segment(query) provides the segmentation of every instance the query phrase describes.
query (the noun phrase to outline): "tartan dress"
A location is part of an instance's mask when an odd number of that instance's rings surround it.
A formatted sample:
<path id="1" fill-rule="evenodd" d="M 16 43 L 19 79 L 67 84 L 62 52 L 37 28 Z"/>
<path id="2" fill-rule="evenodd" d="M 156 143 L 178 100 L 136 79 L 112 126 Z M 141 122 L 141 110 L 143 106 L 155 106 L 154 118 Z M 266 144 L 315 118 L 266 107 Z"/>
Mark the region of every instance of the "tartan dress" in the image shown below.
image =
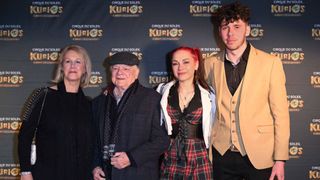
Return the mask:
<path id="1" fill-rule="evenodd" d="M 161 179 L 184 180 L 208 180 L 212 179 L 212 166 L 208 156 L 208 153 L 202 135 L 202 139 L 196 138 L 189 139 L 182 136 L 184 129 L 178 126 L 177 125 L 179 121 L 186 121 L 183 123 L 189 123 L 195 125 L 201 125 L 202 121 L 202 108 L 200 92 L 199 88 L 195 85 L 195 95 L 191 100 L 188 106 L 182 112 L 179 106 L 179 98 L 177 90 L 177 85 L 171 86 L 170 92 L 168 98 L 168 102 L 167 109 L 168 113 L 171 118 L 173 127 L 173 131 L 177 131 L 177 128 L 179 128 L 177 137 L 171 137 L 171 142 L 167 152 L 164 154 L 164 158 L 161 167 Z"/>

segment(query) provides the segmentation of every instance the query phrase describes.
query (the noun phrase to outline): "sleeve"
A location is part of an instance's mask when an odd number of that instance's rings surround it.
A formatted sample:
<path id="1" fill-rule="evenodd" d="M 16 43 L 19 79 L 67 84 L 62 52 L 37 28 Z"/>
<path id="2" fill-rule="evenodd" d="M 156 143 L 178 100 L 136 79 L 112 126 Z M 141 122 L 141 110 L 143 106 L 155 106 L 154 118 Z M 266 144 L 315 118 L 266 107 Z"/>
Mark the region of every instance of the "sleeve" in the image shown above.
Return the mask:
<path id="1" fill-rule="evenodd" d="M 44 101 L 44 97 L 45 93 L 43 88 L 42 88 L 35 90 L 29 97 L 25 103 L 21 114 L 22 125 L 19 132 L 18 137 L 18 152 L 20 164 L 21 172 L 27 171 L 31 171 L 32 166 L 30 162 L 31 144 L 37 127 L 41 108 L 42 104 Z"/>
<path id="2" fill-rule="evenodd" d="M 154 103 L 154 105 L 148 107 L 153 110 L 151 115 L 152 121 L 151 134 L 149 140 L 147 141 L 143 144 L 130 150 L 130 155 L 134 161 L 135 165 L 138 166 L 138 167 L 151 160 L 154 161 L 158 161 L 161 154 L 168 148 L 170 141 L 169 137 L 166 132 L 164 125 L 160 126 L 159 122 L 160 116 L 160 103 Z M 156 101 L 159 102 L 160 100 Z"/>
<path id="3" fill-rule="evenodd" d="M 93 127 L 94 129 L 93 134 L 94 132 L 93 139 L 93 147 L 94 145 L 93 152 L 93 162 L 92 171 L 95 167 L 99 167 L 98 166 L 102 168 L 102 156 L 100 140 L 100 123 L 99 125 L 101 110 L 102 110 L 104 106 L 103 104 L 104 102 L 102 98 L 103 96 L 100 95 L 92 101 L 92 113 Z"/>
<path id="4" fill-rule="evenodd" d="M 277 58 L 274 62 L 271 73 L 270 83 L 269 100 L 272 113 L 274 119 L 275 129 L 275 139 L 274 156 L 274 160 L 288 160 L 288 149 L 289 145 L 290 127 L 290 122 L 288 106 L 287 96 L 285 84 L 286 80 L 281 60 Z"/>

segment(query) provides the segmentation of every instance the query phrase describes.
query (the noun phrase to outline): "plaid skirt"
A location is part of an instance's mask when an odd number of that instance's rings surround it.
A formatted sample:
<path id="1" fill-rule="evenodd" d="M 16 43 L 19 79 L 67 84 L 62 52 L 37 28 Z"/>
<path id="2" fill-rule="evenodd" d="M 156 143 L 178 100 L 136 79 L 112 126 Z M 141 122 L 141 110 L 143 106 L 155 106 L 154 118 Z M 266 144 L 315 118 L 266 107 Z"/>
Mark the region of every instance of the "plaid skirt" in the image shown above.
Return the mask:
<path id="1" fill-rule="evenodd" d="M 171 139 L 171 142 L 168 151 L 165 153 L 163 161 L 161 165 L 161 180 L 209 180 L 213 179 L 212 174 L 212 165 L 209 159 L 207 150 L 206 149 L 204 141 L 199 139 L 185 139 L 185 150 L 182 154 L 180 158 L 177 155 L 177 148 L 175 139 Z"/>

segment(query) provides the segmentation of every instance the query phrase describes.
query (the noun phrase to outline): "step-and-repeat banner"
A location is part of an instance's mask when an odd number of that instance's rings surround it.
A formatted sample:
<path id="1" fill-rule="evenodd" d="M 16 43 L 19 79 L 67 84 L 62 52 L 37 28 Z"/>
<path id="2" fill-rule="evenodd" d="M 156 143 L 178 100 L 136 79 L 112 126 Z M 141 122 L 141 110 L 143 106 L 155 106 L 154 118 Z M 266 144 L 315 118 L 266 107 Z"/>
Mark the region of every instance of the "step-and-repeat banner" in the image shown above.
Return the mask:
<path id="1" fill-rule="evenodd" d="M 60 49 L 69 44 L 79 44 L 87 49 L 93 62 L 93 72 L 89 87 L 85 89 L 86 94 L 94 98 L 99 93 L 106 83 L 106 73 L 103 63 L 106 57 L 120 51 L 128 51 L 136 54 L 141 61 L 141 73 L 139 79 L 146 86 L 153 87 L 162 82 L 168 81 L 168 74 L 166 64 L 166 58 L 169 51 L 181 45 L 199 47 L 204 58 L 214 54 L 221 50 L 218 46 L 215 33 L 211 20 L 211 14 L 219 7 L 231 0 L 92 0 L 1 0 L 0 5 L 0 179 L 18 179 L 20 172 L 17 154 L 17 136 L 21 123 L 20 117 L 21 109 L 26 99 L 34 88 L 46 85 L 51 79 Z M 285 69 L 287 80 L 288 101 L 291 119 L 291 135 L 289 151 L 290 159 L 286 164 L 286 179 L 320 179 L 320 59 L 320 15 L 319 11 L 320 1 L 316 0 L 243 0 L 242 2 L 250 7 L 252 11 L 252 17 L 250 22 L 251 32 L 248 40 L 257 47 L 281 58 Z"/>

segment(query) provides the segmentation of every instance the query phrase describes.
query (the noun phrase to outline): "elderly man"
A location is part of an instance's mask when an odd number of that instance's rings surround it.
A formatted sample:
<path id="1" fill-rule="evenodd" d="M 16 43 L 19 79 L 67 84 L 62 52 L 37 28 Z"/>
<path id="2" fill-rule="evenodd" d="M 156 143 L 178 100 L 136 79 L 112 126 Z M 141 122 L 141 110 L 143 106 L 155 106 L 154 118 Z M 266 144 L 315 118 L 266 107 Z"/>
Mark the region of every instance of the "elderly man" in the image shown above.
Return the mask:
<path id="1" fill-rule="evenodd" d="M 109 179 L 116 180 L 130 180 L 137 179 L 141 180 L 146 179 L 150 180 L 155 179 L 159 179 L 159 156 L 168 148 L 169 140 L 164 128 L 160 126 L 160 95 L 154 90 L 143 87 L 138 81 L 139 69 L 138 65 L 139 61 L 136 56 L 128 52 L 119 52 L 110 57 L 108 61 L 111 71 L 111 76 L 112 84 L 108 86 L 104 92 L 93 100 L 93 114 L 96 125 L 97 133 L 93 174 L 95 180 Z"/>

